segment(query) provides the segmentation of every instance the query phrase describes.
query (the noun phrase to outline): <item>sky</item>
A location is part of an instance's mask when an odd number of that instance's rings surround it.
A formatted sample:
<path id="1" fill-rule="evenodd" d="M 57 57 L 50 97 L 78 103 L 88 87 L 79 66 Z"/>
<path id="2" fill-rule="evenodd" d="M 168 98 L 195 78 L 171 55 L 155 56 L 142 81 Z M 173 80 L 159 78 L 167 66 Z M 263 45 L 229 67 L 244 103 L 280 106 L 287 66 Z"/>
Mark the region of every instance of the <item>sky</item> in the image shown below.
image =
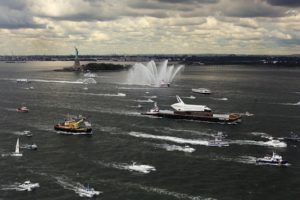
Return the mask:
<path id="1" fill-rule="evenodd" d="M 279 55 L 300 54 L 300 0 L 295 0 L 0 0 L 0 55 L 65 55 L 74 54 L 74 45 L 79 49 L 79 54 L 216 54 L 275 54 Z"/>

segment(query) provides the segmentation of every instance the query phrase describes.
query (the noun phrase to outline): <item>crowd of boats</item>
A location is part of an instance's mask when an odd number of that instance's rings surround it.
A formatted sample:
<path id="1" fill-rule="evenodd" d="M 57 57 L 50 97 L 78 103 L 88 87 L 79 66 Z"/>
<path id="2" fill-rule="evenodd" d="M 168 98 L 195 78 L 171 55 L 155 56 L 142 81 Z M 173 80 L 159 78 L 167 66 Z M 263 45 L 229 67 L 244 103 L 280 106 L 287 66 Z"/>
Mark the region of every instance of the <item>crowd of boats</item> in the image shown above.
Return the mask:
<path id="1" fill-rule="evenodd" d="M 181 119 L 196 120 L 208 122 L 229 123 L 239 123 L 242 119 L 242 115 L 238 113 L 233 113 L 217 114 L 212 111 L 212 109 L 205 105 L 200 105 L 186 104 L 177 94 L 176 98 L 178 102 L 171 105 L 174 110 L 160 110 L 156 101 L 154 103 L 154 107 L 149 111 L 140 113 L 143 115 L 176 119 Z M 72 116 L 68 115 L 65 119 L 54 126 L 54 130 L 61 134 L 70 135 L 92 135 L 93 133 L 91 123 L 84 117 L 80 115 L 78 116 Z M 283 159 L 281 156 L 274 152 L 273 152 L 272 156 L 267 156 L 255 159 L 257 164 L 264 164 L 280 166 L 285 166 L 289 165 L 288 161 Z M 230 143 L 226 140 L 223 132 L 219 132 L 213 136 L 214 139 L 208 141 L 207 146 L 214 147 L 227 147 Z M 11 156 L 18 157 L 24 156 L 20 151 L 20 148 L 33 150 L 37 150 L 38 146 L 35 144 L 30 144 L 20 145 L 20 141 L 18 137 L 15 147 L 15 151 L 11 153 Z M 79 188 L 75 191 L 82 197 L 93 197 L 102 193 L 88 186 L 87 187 Z M 40 187 L 39 183 L 32 183 L 28 180 L 16 187 L 18 191 L 31 191 L 36 188 Z M 207 95 L 211 94 L 211 90 L 206 88 L 194 88 L 191 92 Z M 293 134 L 288 137 L 280 138 L 281 140 L 296 141 L 300 141 L 300 136 Z M 28 113 L 29 109 L 25 106 L 21 106 L 15 110 L 20 113 Z M 131 170 L 135 170 L 140 167 L 134 163 L 128 168 Z M 87 73 L 83 76 L 90 78 L 95 77 L 94 74 Z M 31 81 L 27 79 L 18 79 L 17 82 L 24 82 L 28 83 Z M 23 134 L 27 136 L 32 136 L 31 132 L 27 132 Z M 243 115 L 252 116 L 253 114 L 247 112 Z M 147 169 L 147 171 L 155 170 L 155 168 Z M 143 108 L 140 104 L 136 108 Z M 165 84 L 167 88 L 170 84 Z"/>

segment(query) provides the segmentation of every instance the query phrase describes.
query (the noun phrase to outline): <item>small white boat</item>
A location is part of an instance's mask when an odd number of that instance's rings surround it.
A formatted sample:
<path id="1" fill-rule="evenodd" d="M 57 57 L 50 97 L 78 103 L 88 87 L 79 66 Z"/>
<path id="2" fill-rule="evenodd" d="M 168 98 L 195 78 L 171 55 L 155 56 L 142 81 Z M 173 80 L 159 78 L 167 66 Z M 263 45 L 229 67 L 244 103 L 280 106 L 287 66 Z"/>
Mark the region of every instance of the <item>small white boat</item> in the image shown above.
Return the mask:
<path id="1" fill-rule="evenodd" d="M 273 151 L 272 157 L 268 156 L 266 156 L 262 158 L 258 158 L 256 161 L 257 164 L 263 164 L 279 166 L 286 166 L 290 164 L 285 160 L 282 159 L 282 156 L 279 155 L 274 152 Z"/>
<path id="2" fill-rule="evenodd" d="M 25 113 L 29 112 L 29 109 L 27 107 L 23 106 L 16 109 L 17 112 Z"/>
<path id="3" fill-rule="evenodd" d="M 17 157 L 21 157 L 22 155 L 22 153 L 20 153 L 19 148 L 19 138 L 18 138 L 16 143 L 15 152 L 11 153 L 11 156 Z"/>
<path id="4" fill-rule="evenodd" d="M 19 83 L 30 83 L 31 81 L 25 78 L 21 78 L 23 79 L 17 79 L 15 80 Z"/>
<path id="5" fill-rule="evenodd" d="M 94 190 L 94 188 L 90 188 L 89 186 L 87 187 L 81 188 L 77 188 L 76 191 L 76 193 L 78 193 L 80 197 L 87 197 L 91 198 L 95 196 L 100 194 L 101 192 Z"/>
<path id="6" fill-rule="evenodd" d="M 213 137 L 215 137 L 214 140 L 208 141 L 208 146 L 215 146 L 220 147 L 229 146 L 229 143 L 225 141 L 223 141 L 223 139 L 224 137 L 222 132 L 218 132 L 218 134 Z"/>
<path id="7" fill-rule="evenodd" d="M 91 78 L 95 78 L 96 76 L 96 74 L 89 72 L 88 72 L 84 74 L 84 77 Z"/>
<path id="8" fill-rule="evenodd" d="M 198 88 L 196 89 L 192 89 L 192 92 L 203 94 L 211 94 L 211 90 L 206 88 Z"/>
<path id="9" fill-rule="evenodd" d="M 25 144 L 27 145 L 23 145 L 21 148 L 33 150 L 37 150 L 38 146 L 35 144 Z"/>
<path id="10" fill-rule="evenodd" d="M 130 164 L 128 167 L 129 170 L 139 172 L 144 173 L 146 174 L 151 172 L 152 171 L 156 171 L 155 167 L 148 165 L 139 165 L 135 163 L 137 162 L 133 162 L 131 166 Z"/>
<path id="11" fill-rule="evenodd" d="M 26 181 L 18 186 L 18 190 L 21 191 L 31 191 L 36 188 L 40 187 L 39 183 L 32 183 L 28 180 L 29 181 Z"/>
<path id="12" fill-rule="evenodd" d="M 84 87 L 83 90 L 88 90 L 88 87 Z"/>

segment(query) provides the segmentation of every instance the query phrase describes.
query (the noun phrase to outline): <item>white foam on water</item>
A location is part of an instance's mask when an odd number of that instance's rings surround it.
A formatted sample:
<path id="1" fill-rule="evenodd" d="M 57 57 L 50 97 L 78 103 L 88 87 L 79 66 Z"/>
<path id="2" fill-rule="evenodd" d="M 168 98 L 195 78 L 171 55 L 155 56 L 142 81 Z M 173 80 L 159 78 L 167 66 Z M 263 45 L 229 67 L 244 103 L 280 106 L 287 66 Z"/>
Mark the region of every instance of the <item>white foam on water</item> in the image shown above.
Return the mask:
<path id="1" fill-rule="evenodd" d="M 152 192 L 163 195 L 170 196 L 177 199 L 181 199 L 198 200 L 216 200 L 213 198 L 207 198 L 199 196 L 193 196 L 188 194 L 182 193 L 171 191 L 165 189 L 159 188 L 148 186 L 141 185 L 137 184 L 135 184 L 138 188 L 147 192 Z"/>
<path id="2" fill-rule="evenodd" d="M 101 93 L 103 94 L 99 93 L 79 93 L 84 95 L 99 96 L 114 97 L 124 97 L 127 95 L 124 93 L 115 93 L 117 94 L 109 93 Z"/>
<path id="3" fill-rule="evenodd" d="M 156 96 L 143 96 L 144 98 L 151 99 L 156 99 L 158 97 Z"/>
<path id="4" fill-rule="evenodd" d="M 207 146 L 208 145 L 208 141 L 203 140 L 191 139 L 186 139 L 170 136 L 165 136 L 153 135 L 144 133 L 134 132 L 129 132 L 128 134 L 131 136 L 140 138 L 155 139 L 160 140 L 173 142 L 181 144 L 201 145 Z"/>
<path id="5" fill-rule="evenodd" d="M 195 149 L 187 145 L 185 146 L 172 145 L 166 144 L 153 144 L 154 147 L 155 145 L 155 147 L 164 149 L 168 151 L 180 151 L 188 153 L 191 153 L 195 151 Z"/>
<path id="6" fill-rule="evenodd" d="M 146 174 L 150 173 L 152 171 L 156 171 L 155 167 L 150 165 L 138 164 L 137 165 L 134 161 L 132 164 L 124 163 L 108 163 L 100 161 L 96 161 L 96 163 L 108 168 L 111 168 L 123 170 L 133 171 Z"/>
<path id="7" fill-rule="evenodd" d="M 298 103 L 280 103 L 278 104 L 285 105 L 296 106 L 300 106 L 300 101 L 296 102 Z"/>
<path id="8" fill-rule="evenodd" d="M 196 135 L 211 136 L 211 135 L 210 133 L 197 131 L 185 129 L 175 129 L 164 127 L 162 130 L 163 131 L 172 132 L 170 133 L 174 132 L 178 132 L 189 133 Z M 161 129 L 159 130 L 161 131 Z"/>
<path id="9" fill-rule="evenodd" d="M 196 97 L 191 95 L 192 96 L 184 96 L 180 98 L 189 99 L 196 99 Z"/>
<path id="10" fill-rule="evenodd" d="M 228 98 L 225 97 L 221 98 L 216 98 L 212 97 L 213 100 L 224 101 L 228 101 Z"/>
<path id="11" fill-rule="evenodd" d="M 26 130 L 22 131 L 17 131 L 13 132 L 13 134 L 21 136 L 24 136 L 25 134 L 25 136 L 32 133 L 30 132 L 32 131 Z"/>
<path id="12" fill-rule="evenodd" d="M 1 185 L 1 189 L 0 190 L 11 190 L 20 191 L 24 191 L 27 189 L 23 189 L 18 186 L 22 183 L 20 183 L 16 182 L 16 183 L 5 185 Z"/>
<path id="13" fill-rule="evenodd" d="M 268 138 L 272 136 L 268 134 L 263 132 L 252 132 L 249 134 L 256 136 L 260 136 L 266 138 Z"/>
<path id="14" fill-rule="evenodd" d="M 284 148 L 288 146 L 287 145 L 285 142 L 283 142 L 276 140 L 262 141 L 246 140 L 233 140 L 229 141 L 230 144 L 247 145 L 251 145 L 264 146 L 280 148 Z"/>
<path id="15" fill-rule="evenodd" d="M 134 101 L 142 103 L 153 103 L 154 101 L 152 99 L 142 100 L 137 99 L 139 100 L 134 100 Z"/>

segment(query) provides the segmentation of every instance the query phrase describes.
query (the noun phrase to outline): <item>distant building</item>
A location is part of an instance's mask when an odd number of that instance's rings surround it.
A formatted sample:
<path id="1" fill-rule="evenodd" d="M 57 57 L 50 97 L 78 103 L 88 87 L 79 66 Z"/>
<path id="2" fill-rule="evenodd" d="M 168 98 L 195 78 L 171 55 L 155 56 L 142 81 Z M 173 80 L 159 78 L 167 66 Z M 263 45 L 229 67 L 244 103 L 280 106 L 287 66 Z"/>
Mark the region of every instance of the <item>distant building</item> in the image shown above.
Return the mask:
<path id="1" fill-rule="evenodd" d="M 81 67 L 79 58 L 78 53 L 79 53 L 77 48 L 75 46 L 75 51 L 76 53 L 74 62 L 74 66 L 73 66 L 75 70 L 81 70 Z"/>

